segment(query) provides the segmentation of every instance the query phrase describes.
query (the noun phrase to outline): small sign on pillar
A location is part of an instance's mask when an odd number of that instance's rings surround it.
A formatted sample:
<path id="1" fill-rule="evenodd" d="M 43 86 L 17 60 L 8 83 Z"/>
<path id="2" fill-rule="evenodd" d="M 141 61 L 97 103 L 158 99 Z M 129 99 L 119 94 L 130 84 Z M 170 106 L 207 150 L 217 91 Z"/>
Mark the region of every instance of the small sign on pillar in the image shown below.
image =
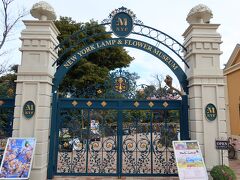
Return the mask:
<path id="1" fill-rule="evenodd" d="M 214 104 L 210 103 L 206 105 L 205 110 L 205 115 L 207 119 L 207 120 L 212 121 L 214 121 L 216 119 L 217 115 L 217 110 Z"/>
<path id="2" fill-rule="evenodd" d="M 30 101 L 28 101 L 24 104 L 23 109 L 23 115 L 26 116 L 24 117 L 28 119 L 32 118 L 35 113 L 35 106 L 34 102 Z"/>
<path id="3" fill-rule="evenodd" d="M 223 140 L 219 139 L 221 140 L 215 140 L 216 149 L 223 150 L 228 150 L 228 145 L 229 147 L 228 140 Z"/>
<path id="4" fill-rule="evenodd" d="M 215 142 L 216 148 L 217 150 L 221 150 L 221 153 L 222 165 L 224 164 L 223 161 L 223 150 L 228 150 L 229 145 L 229 141 L 227 140 L 220 139 L 216 139 Z"/>

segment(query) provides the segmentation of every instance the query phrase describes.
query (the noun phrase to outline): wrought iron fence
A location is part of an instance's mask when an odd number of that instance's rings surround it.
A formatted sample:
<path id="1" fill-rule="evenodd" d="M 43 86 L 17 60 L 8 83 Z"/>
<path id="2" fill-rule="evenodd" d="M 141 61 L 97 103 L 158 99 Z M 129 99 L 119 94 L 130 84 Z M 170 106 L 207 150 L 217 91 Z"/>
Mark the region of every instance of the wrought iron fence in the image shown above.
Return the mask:
<path id="1" fill-rule="evenodd" d="M 4 98 L 0 98 L 0 162 L 1 162 L 3 154 L 7 141 L 8 137 L 11 137 L 12 135 L 13 122 L 14 114 L 14 100 L 16 99 Z"/>
<path id="2" fill-rule="evenodd" d="M 180 129 L 180 110 L 181 100 L 156 101 L 126 101 L 122 100 L 120 104 L 118 100 L 91 100 L 87 99 L 85 103 L 83 99 L 62 99 L 59 107 L 57 136 L 57 146 L 55 160 L 56 166 L 55 173 L 59 175 L 115 175 L 120 176 L 124 175 L 128 176 L 147 175 L 176 175 L 177 171 L 174 156 L 172 145 L 172 141 L 179 139 Z"/>

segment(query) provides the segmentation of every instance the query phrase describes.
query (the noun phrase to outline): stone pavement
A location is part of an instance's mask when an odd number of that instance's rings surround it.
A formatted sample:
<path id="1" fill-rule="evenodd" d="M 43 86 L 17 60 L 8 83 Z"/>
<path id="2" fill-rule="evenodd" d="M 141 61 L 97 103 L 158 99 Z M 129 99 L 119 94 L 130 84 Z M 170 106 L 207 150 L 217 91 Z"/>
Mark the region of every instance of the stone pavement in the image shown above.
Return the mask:
<path id="1" fill-rule="evenodd" d="M 107 176 L 100 177 L 88 176 L 84 176 L 80 177 L 55 177 L 54 180 L 116 180 L 119 178 L 117 177 L 105 177 Z M 121 177 L 121 180 L 178 180 L 178 178 L 176 177 Z M 237 176 L 237 180 L 240 180 L 240 160 L 229 160 L 229 165 L 235 172 Z"/>
<path id="2" fill-rule="evenodd" d="M 234 170 L 237 177 L 237 180 L 240 180 L 240 160 L 229 160 L 229 166 Z"/>
<path id="3" fill-rule="evenodd" d="M 85 177 L 87 176 L 84 176 L 80 177 L 58 177 L 53 179 L 56 180 L 118 180 L 118 177 L 107 177 L 106 176 L 98 177 L 100 176 L 96 177 L 91 176 Z M 180 178 L 174 177 L 122 177 L 119 179 L 124 180 L 177 180 Z"/>

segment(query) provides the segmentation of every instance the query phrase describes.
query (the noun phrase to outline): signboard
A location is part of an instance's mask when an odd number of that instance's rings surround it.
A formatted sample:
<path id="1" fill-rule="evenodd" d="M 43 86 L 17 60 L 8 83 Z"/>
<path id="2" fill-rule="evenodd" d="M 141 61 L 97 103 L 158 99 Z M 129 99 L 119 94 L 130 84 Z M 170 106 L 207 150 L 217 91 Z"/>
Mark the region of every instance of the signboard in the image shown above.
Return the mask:
<path id="1" fill-rule="evenodd" d="M 36 139 L 34 138 L 9 138 L 7 142 L 0 168 L 0 179 L 29 179 L 33 156 L 36 143 Z"/>
<path id="2" fill-rule="evenodd" d="M 224 150 L 228 150 L 228 140 L 215 140 L 216 149 Z"/>
<path id="3" fill-rule="evenodd" d="M 182 180 L 187 180 L 185 179 L 192 180 L 196 179 L 201 180 L 207 180 L 208 178 L 207 172 L 206 169 L 202 155 L 198 142 L 194 140 L 190 140 L 188 141 L 172 141 L 173 145 L 176 162 L 178 170 L 179 179 Z"/>
<path id="4" fill-rule="evenodd" d="M 133 28 L 133 20 L 132 18 L 128 13 L 124 12 L 120 12 L 116 14 L 115 14 L 113 18 L 112 17 L 111 28 L 112 30 L 115 35 L 119 37 L 124 37 L 128 36 L 131 32 Z"/>
<path id="5" fill-rule="evenodd" d="M 24 105 L 23 109 L 23 113 L 26 118 L 28 119 L 32 118 L 35 112 L 35 104 L 31 101 L 27 101 Z"/>
<path id="6" fill-rule="evenodd" d="M 217 116 L 217 110 L 215 106 L 216 105 L 214 105 L 210 103 L 205 107 L 205 115 L 208 120 L 211 121 L 215 120 Z"/>

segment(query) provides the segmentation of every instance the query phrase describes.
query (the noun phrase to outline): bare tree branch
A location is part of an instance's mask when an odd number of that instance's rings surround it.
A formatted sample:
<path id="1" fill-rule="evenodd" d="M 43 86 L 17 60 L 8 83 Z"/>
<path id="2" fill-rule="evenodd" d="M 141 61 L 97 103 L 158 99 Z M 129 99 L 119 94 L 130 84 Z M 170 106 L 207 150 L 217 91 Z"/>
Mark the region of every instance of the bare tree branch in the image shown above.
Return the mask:
<path id="1" fill-rule="evenodd" d="M 1 50 L 3 46 L 6 41 L 7 38 L 9 34 L 13 28 L 20 20 L 20 19 L 28 14 L 26 10 L 24 9 L 20 12 L 18 14 L 15 18 L 11 20 L 9 16 L 9 8 L 11 4 L 12 3 L 16 0 L 2 0 L 3 10 L 3 15 L 4 15 L 3 19 L 4 19 L 2 37 L 0 41 L 0 48 Z"/>
<path id="2" fill-rule="evenodd" d="M 24 8 L 16 14 L 17 13 L 10 13 L 11 7 L 11 5 L 17 0 L 1 0 L 2 2 L 2 6 L 0 6 L 1 9 L 0 10 L 2 17 L 1 16 L 2 23 L 0 29 L 0 57 L 1 57 L 9 53 L 9 47 L 8 49 L 4 48 L 4 47 L 9 39 L 9 38 L 13 33 L 14 32 L 13 30 L 22 17 L 26 16 L 29 13 Z M 4 74 L 8 70 L 9 66 L 7 60 L 6 61 L 2 61 L 3 58 L 1 58 L 0 65 L 0 75 Z"/>
<path id="3" fill-rule="evenodd" d="M 163 75 L 159 74 L 155 74 L 151 76 L 157 81 L 157 88 L 161 88 L 162 87 L 162 83 L 164 79 Z"/>
<path id="4" fill-rule="evenodd" d="M 6 71 L 7 73 L 8 67 L 7 63 L 8 65 L 7 61 L 5 61 L 1 63 L 0 66 L 0 75 L 4 74 Z"/>

